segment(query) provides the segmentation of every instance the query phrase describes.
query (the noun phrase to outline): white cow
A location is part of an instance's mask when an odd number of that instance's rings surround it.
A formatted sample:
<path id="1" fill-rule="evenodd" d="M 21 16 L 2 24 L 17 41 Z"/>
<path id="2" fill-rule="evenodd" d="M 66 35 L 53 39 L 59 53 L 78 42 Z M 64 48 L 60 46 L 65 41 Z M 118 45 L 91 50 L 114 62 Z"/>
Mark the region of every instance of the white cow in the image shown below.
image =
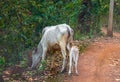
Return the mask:
<path id="1" fill-rule="evenodd" d="M 70 52 L 70 42 L 73 38 L 73 31 L 72 27 L 71 29 L 69 25 L 65 24 L 58 24 L 60 25 L 53 26 L 45 27 L 42 32 L 42 36 L 41 40 L 38 45 L 36 49 L 33 51 L 32 58 L 32 64 L 31 68 L 35 68 L 40 61 L 41 63 L 41 60 L 44 60 L 46 55 L 46 53 L 48 49 L 49 48 L 57 44 L 60 46 L 63 57 L 63 63 L 61 72 L 63 72 L 64 68 L 65 68 L 66 60 L 66 47 Z"/>

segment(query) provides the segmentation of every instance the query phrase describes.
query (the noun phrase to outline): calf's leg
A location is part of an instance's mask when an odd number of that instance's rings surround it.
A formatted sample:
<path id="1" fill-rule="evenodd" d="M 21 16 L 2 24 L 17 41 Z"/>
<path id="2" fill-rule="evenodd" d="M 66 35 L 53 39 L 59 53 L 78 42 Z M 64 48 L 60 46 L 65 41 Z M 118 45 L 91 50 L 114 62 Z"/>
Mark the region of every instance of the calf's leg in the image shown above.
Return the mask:
<path id="1" fill-rule="evenodd" d="M 72 67 L 72 54 L 70 52 L 69 59 L 69 70 L 68 75 L 72 74 L 71 73 Z"/>
<path id="2" fill-rule="evenodd" d="M 76 54 L 75 63 L 75 71 L 78 76 L 78 68 L 77 70 L 78 64 L 78 54 Z"/>

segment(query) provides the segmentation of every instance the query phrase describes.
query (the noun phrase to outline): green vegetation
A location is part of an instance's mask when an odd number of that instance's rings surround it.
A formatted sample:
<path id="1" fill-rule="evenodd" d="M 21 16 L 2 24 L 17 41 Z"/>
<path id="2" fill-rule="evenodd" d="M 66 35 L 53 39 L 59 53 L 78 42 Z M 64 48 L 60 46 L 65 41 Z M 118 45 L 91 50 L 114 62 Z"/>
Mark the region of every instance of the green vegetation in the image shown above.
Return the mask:
<path id="1" fill-rule="evenodd" d="M 83 39 L 86 37 L 84 36 L 89 36 L 90 38 L 94 35 L 100 34 L 100 27 L 106 25 L 107 25 L 109 5 L 109 0 L 1 0 L 0 5 L 0 53 L 0 70 L 1 70 L 6 66 L 8 66 L 13 65 L 22 61 L 24 61 L 20 63 L 23 65 L 25 64 L 23 56 L 23 52 L 28 49 L 30 49 L 37 46 L 37 45 L 40 40 L 41 36 L 41 32 L 44 27 L 63 23 L 67 23 L 68 24 L 74 29 L 75 33 L 75 39 Z M 114 13 L 115 23 L 114 21 L 115 28 L 120 29 L 120 28 L 116 28 L 120 26 L 119 22 L 120 14 L 120 0 L 115 0 L 115 11 L 114 9 L 115 15 Z"/>
<path id="2" fill-rule="evenodd" d="M 46 62 L 47 61 L 41 61 L 41 65 L 39 66 L 38 70 L 42 71 L 45 70 Z"/>

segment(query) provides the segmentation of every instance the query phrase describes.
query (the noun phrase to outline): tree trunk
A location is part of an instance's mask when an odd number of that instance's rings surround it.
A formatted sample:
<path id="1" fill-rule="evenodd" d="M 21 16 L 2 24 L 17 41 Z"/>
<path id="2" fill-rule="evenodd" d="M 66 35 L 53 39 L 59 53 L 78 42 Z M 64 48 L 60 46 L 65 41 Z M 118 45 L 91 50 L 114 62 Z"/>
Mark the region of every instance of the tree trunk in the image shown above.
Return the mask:
<path id="1" fill-rule="evenodd" d="M 113 35 L 113 30 L 112 26 L 113 22 L 113 14 L 114 4 L 114 0 L 110 0 L 109 13 L 109 19 L 107 32 L 107 36 L 108 36 L 112 37 Z"/>
<path id="2" fill-rule="evenodd" d="M 91 20 L 90 12 L 87 12 L 91 9 L 92 5 L 91 0 L 82 0 L 82 9 L 81 9 L 79 14 L 78 17 L 78 26 L 77 27 L 80 31 L 80 33 L 89 33 L 90 31 L 90 24 L 89 24 Z"/>

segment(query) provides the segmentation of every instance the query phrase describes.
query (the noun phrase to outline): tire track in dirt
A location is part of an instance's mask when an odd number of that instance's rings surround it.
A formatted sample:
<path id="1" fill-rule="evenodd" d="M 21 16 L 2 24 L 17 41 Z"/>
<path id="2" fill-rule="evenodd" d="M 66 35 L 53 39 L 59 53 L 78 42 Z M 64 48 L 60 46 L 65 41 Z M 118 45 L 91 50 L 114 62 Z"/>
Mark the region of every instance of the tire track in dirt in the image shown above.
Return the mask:
<path id="1" fill-rule="evenodd" d="M 78 65 L 79 76 L 75 76 L 73 73 L 72 76 L 68 76 L 64 81 L 65 82 L 120 82 L 120 37 L 117 37 L 120 35 L 119 33 L 117 34 L 113 34 L 116 36 L 112 38 L 101 38 L 97 40 L 94 41 L 85 51 L 79 58 Z"/>
<path id="2" fill-rule="evenodd" d="M 114 47 L 113 44 L 108 44 L 104 46 L 105 49 L 104 50 L 100 56 L 97 61 L 96 70 L 96 78 L 95 76 L 96 81 L 94 82 L 118 82 L 119 81 L 120 82 L 120 44 L 114 44 Z M 116 70 L 116 74 L 115 72 Z"/>

